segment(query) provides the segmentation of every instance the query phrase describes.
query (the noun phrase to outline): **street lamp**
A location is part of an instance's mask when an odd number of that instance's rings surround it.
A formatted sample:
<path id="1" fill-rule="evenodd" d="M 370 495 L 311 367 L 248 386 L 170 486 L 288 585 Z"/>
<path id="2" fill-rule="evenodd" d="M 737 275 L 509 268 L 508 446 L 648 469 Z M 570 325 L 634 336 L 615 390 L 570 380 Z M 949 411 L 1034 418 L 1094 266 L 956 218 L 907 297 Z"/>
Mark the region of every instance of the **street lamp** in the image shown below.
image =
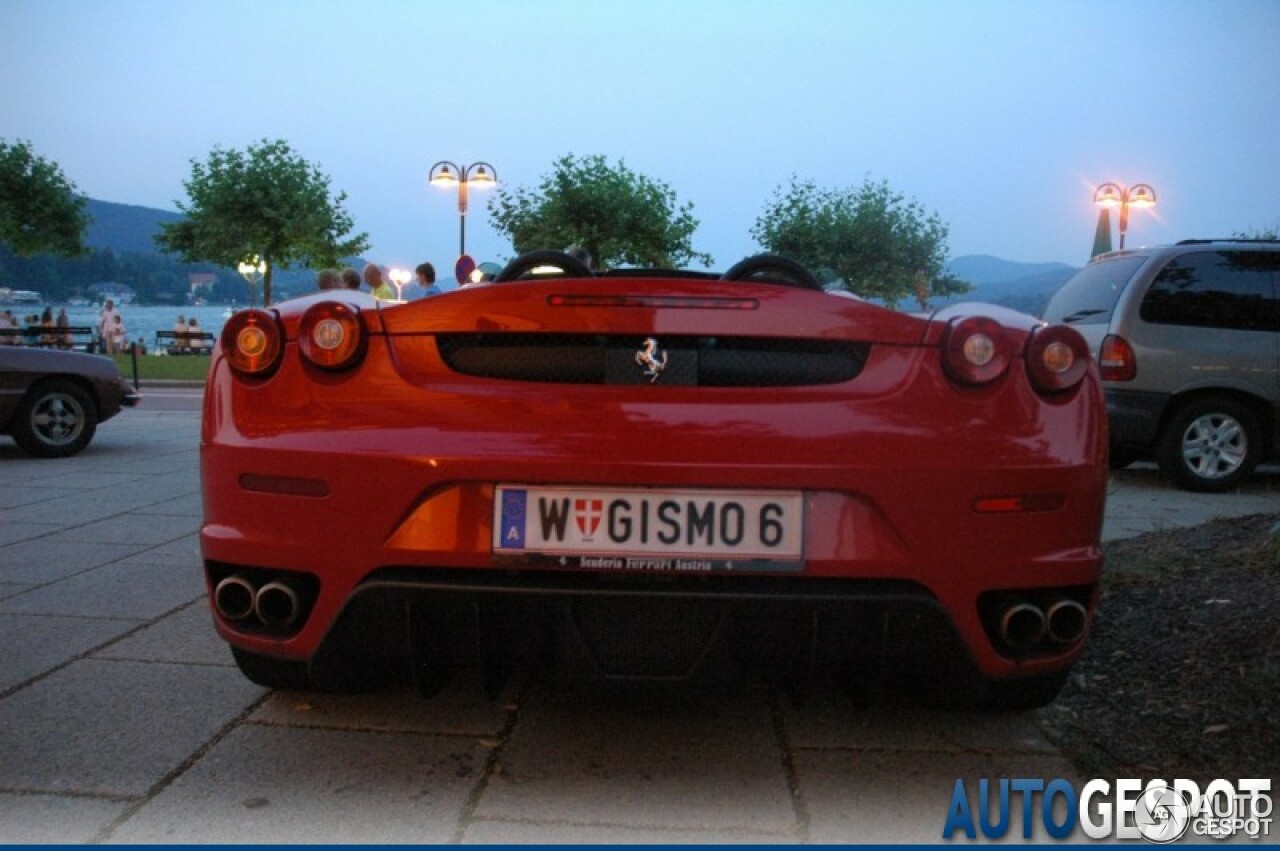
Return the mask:
<path id="1" fill-rule="evenodd" d="M 256 254 L 239 263 L 237 268 L 239 273 L 249 285 L 251 294 L 250 307 L 254 306 L 256 295 L 256 285 L 264 276 L 267 266 L 266 262 L 260 259 Z"/>
<path id="2" fill-rule="evenodd" d="M 393 268 L 389 271 L 388 276 L 392 283 L 396 287 L 397 295 L 397 301 L 403 301 L 402 291 L 404 286 L 407 285 L 411 277 L 410 271 L 402 268 Z"/>
<path id="3" fill-rule="evenodd" d="M 1119 224 L 1119 249 L 1123 251 L 1128 223 L 1128 212 L 1130 208 L 1150 208 L 1156 204 L 1156 195 L 1154 190 L 1149 184 L 1139 184 L 1126 188 L 1114 183 L 1107 182 L 1098 187 L 1094 194 L 1094 204 L 1106 210 L 1120 207 Z"/>
<path id="4" fill-rule="evenodd" d="M 449 161 L 440 161 L 431 167 L 428 177 L 428 184 L 445 187 L 458 184 L 458 208 L 460 219 L 460 255 L 465 255 L 465 219 L 468 207 L 468 189 L 471 184 L 481 188 L 496 184 L 496 170 L 489 164 L 481 162 L 460 166 Z"/>

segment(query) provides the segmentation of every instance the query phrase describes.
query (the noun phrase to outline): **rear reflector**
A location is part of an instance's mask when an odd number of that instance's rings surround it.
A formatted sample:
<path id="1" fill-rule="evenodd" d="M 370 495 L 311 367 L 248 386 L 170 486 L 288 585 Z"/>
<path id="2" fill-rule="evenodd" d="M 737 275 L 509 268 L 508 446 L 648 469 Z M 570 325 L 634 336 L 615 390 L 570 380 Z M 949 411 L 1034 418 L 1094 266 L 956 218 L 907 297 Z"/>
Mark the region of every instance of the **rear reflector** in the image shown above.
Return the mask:
<path id="1" fill-rule="evenodd" d="M 1065 503 L 1065 497 L 1061 494 L 1033 494 L 977 498 L 974 503 L 974 510 L 978 513 L 1024 513 L 1060 510 Z"/>

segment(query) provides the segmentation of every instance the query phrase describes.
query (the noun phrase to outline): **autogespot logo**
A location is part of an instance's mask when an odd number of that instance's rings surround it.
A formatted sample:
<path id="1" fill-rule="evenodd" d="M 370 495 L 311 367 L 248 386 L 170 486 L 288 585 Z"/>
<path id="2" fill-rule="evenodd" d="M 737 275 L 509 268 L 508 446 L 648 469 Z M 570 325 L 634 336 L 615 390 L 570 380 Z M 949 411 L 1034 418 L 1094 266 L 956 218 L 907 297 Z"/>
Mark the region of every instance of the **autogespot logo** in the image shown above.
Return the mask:
<path id="1" fill-rule="evenodd" d="M 1271 781 L 1267 779 L 1214 780 L 1202 791 L 1194 781 L 1153 779 L 1144 784 L 1138 779 L 1090 780 L 1078 791 L 1070 781 L 1059 779 L 1016 778 L 977 781 L 976 792 L 961 779 L 956 781 L 942 834 L 943 839 L 983 837 L 997 841 L 1020 828 L 1022 839 L 1040 841 L 1044 839 L 1067 840 L 1080 830 L 1089 840 L 1144 839 L 1157 844 L 1171 843 L 1185 836 L 1222 840 L 1241 835 L 1255 840 L 1269 837 L 1272 820 Z"/>

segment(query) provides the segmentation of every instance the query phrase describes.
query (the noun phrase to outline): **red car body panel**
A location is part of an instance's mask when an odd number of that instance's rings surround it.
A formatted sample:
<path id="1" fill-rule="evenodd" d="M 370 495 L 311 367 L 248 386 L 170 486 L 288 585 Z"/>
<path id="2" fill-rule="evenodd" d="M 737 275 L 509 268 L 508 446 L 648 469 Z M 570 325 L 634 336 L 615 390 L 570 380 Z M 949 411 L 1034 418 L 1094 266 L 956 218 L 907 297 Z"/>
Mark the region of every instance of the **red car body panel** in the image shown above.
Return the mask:
<path id="1" fill-rule="evenodd" d="M 493 551 L 494 491 L 499 484 L 801 491 L 805 503 L 802 571 L 778 574 L 815 580 L 903 580 L 927 591 L 946 612 L 982 676 L 996 680 L 1061 669 L 1079 655 L 1081 644 L 1022 659 L 1000 652 L 983 626 L 977 599 L 988 590 L 1085 586 L 1091 611 L 1101 563 L 1100 534 L 1105 497 L 1107 436 L 1100 382 L 1091 364 L 1081 384 L 1061 394 L 1039 393 L 1028 379 L 1021 354 L 1035 319 L 997 308 L 961 306 L 927 319 L 889 311 L 852 298 L 783 286 L 657 277 L 523 282 L 471 288 L 403 305 L 377 303 L 360 293 L 320 293 L 277 306 L 286 341 L 280 365 L 267 377 L 243 377 L 231 371 L 221 344 L 215 351 L 205 397 L 201 454 L 205 511 L 201 542 L 206 563 L 305 572 L 320 579 L 314 606 L 296 633 L 281 637 L 239 627 L 214 611 L 219 633 L 236 647 L 277 659 L 311 660 L 360 584 L 384 567 L 491 573 L 514 565 Z M 452 370 L 440 353 L 439 334 L 630 335 L 660 339 L 710 335 L 869 343 L 866 363 L 853 380 L 808 386 L 730 387 L 549 383 L 477 377 Z M 979 312 L 1001 321 L 1014 356 L 1006 375 L 985 386 L 966 386 L 947 377 L 941 343 L 951 320 Z M 324 371 L 303 360 L 295 340 L 304 309 L 328 299 L 356 306 L 369 336 L 360 364 L 343 372 Z M 531 581 L 564 571 L 540 562 L 514 566 Z"/>

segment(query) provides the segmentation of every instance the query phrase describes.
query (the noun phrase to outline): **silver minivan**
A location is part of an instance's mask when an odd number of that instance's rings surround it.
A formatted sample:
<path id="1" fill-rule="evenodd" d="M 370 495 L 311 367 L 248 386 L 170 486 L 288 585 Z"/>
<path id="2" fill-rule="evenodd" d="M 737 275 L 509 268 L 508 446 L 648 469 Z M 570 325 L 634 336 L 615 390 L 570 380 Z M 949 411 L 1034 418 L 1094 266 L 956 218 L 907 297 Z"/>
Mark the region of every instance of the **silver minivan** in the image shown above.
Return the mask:
<path id="1" fill-rule="evenodd" d="M 1261 462 L 1275 459 L 1280 442 L 1280 240 L 1215 239 L 1183 241 L 1175 245 L 1111 252 L 1093 259 L 1054 295 L 1044 313 L 1046 322 L 1071 324 L 1086 337 L 1099 365 L 1107 394 L 1112 468 L 1121 468 L 1138 459 L 1156 459 L 1163 473 L 1184 489 L 1217 493 L 1234 487 Z"/>

